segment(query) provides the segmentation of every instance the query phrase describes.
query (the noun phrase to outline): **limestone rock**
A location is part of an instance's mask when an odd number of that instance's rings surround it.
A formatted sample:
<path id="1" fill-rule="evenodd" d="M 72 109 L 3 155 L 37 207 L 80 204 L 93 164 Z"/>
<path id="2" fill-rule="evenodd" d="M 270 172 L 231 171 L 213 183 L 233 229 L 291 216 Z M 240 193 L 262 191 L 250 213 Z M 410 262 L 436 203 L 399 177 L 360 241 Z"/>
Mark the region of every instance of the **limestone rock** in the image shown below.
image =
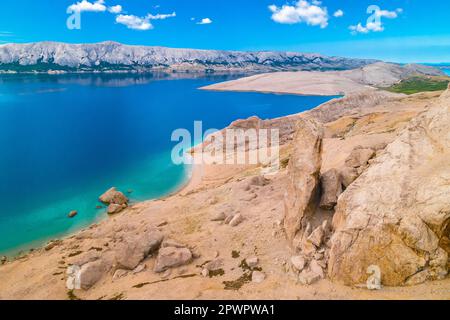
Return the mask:
<path id="1" fill-rule="evenodd" d="M 236 215 L 230 215 L 226 217 L 224 221 L 225 224 L 229 224 L 233 219 L 235 216 Z"/>
<path id="2" fill-rule="evenodd" d="M 230 226 L 234 227 L 238 225 L 243 222 L 244 218 L 243 218 L 242 214 L 239 213 L 237 214 L 233 217 L 229 223 Z"/>
<path id="3" fill-rule="evenodd" d="M 107 208 L 107 212 L 110 216 L 111 215 L 119 213 L 125 209 L 126 209 L 127 206 L 125 204 L 121 205 L 117 204 L 110 204 Z"/>
<path id="4" fill-rule="evenodd" d="M 288 167 L 288 174 L 289 178 L 284 203 L 285 207 L 284 228 L 288 239 L 294 247 L 298 247 L 300 241 L 303 234 L 303 230 L 306 226 L 305 217 L 311 216 L 315 211 L 319 195 L 319 180 L 321 164 L 321 152 L 323 133 L 323 129 L 321 125 L 314 120 L 306 119 L 299 119 L 298 128 L 293 144 L 294 148 Z"/>
<path id="5" fill-rule="evenodd" d="M 296 271 L 301 272 L 305 268 L 306 262 L 305 258 L 302 256 L 295 256 L 291 257 L 291 262 L 292 266 Z"/>
<path id="6" fill-rule="evenodd" d="M 143 263 L 139 265 L 132 271 L 133 274 L 137 274 L 142 272 L 146 270 L 147 266 L 147 265 Z"/>
<path id="7" fill-rule="evenodd" d="M 367 148 L 355 148 L 348 157 L 345 162 L 348 167 L 355 168 L 359 168 L 359 167 L 367 165 L 369 160 L 373 157 L 375 156 L 375 152 L 373 149 Z"/>
<path id="8" fill-rule="evenodd" d="M 223 259 L 215 259 L 211 261 L 204 265 L 204 269 L 208 271 L 208 276 L 210 271 L 216 271 L 222 268 L 224 264 Z"/>
<path id="9" fill-rule="evenodd" d="M 71 211 L 68 215 L 69 218 L 73 218 L 79 213 L 75 210 L 72 210 L 74 211 Z"/>
<path id="10" fill-rule="evenodd" d="M 7 257 L 6 256 L 2 256 L 0 260 L 0 264 L 2 264 L 2 265 L 6 263 L 7 261 Z"/>
<path id="11" fill-rule="evenodd" d="M 405 284 L 408 286 L 412 286 L 417 285 L 423 283 L 430 277 L 430 273 L 429 270 L 425 270 L 419 272 L 407 279 Z"/>
<path id="12" fill-rule="evenodd" d="M 253 268 L 257 267 L 259 263 L 259 259 L 255 256 L 251 257 L 247 257 L 245 261 L 248 267 Z"/>
<path id="13" fill-rule="evenodd" d="M 91 288 L 95 284 L 99 281 L 108 270 L 108 266 L 101 260 L 90 262 L 82 266 L 80 270 L 79 277 L 80 285 L 82 289 L 87 290 Z"/>
<path id="14" fill-rule="evenodd" d="M 63 242 L 60 240 L 52 240 L 47 243 L 47 244 L 44 248 L 45 251 L 49 251 L 53 249 L 55 247 L 61 244 Z"/>
<path id="15" fill-rule="evenodd" d="M 149 229 L 149 230 L 133 235 L 129 235 L 121 242 L 116 245 L 115 252 L 115 256 L 117 264 L 124 269 L 129 270 L 133 270 L 150 254 L 156 251 L 160 246 L 163 239 L 163 234 L 155 229 Z"/>
<path id="16" fill-rule="evenodd" d="M 73 257 L 69 258 L 67 262 L 72 265 L 76 265 L 81 266 L 86 264 L 100 259 L 102 254 L 99 252 L 92 250 L 85 252 Z"/>
<path id="17" fill-rule="evenodd" d="M 127 270 L 119 269 L 115 271 L 113 276 L 113 280 L 115 280 L 125 277 L 128 273 L 128 271 Z"/>
<path id="18" fill-rule="evenodd" d="M 126 205 L 128 204 L 128 199 L 123 193 L 119 191 L 114 187 L 113 187 L 100 196 L 99 199 L 102 203 L 109 205 L 109 204 Z"/>
<path id="19" fill-rule="evenodd" d="M 320 208 L 327 210 L 332 210 L 337 203 L 338 198 L 342 192 L 342 188 L 341 177 L 340 173 L 335 169 L 331 169 L 324 173 L 321 177 L 321 185 L 322 195 L 320 203 Z"/>
<path id="20" fill-rule="evenodd" d="M 308 241 L 313 244 L 316 248 L 319 248 L 322 244 L 325 233 L 323 227 L 321 226 L 319 226 L 308 236 L 307 241 Z"/>
<path id="21" fill-rule="evenodd" d="M 157 258 L 154 269 L 155 272 L 160 273 L 165 271 L 171 268 L 178 267 L 190 263 L 192 259 L 192 254 L 190 250 L 186 248 L 165 247 L 160 249 Z"/>
<path id="22" fill-rule="evenodd" d="M 211 217 L 211 221 L 224 221 L 226 218 L 226 216 L 224 212 L 218 212 L 216 213 Z"/>
<path id="23" fill-rule="evenodd" d="M 410 122 L 376 159 L 367 171 L 343 193 L 339 199 L 333 221 L 334 234 L 332 238 L 328 272 L 330 277 L 349 285 L 365 283 L 368 277 L 366 271 L 370 265 L 376 265 L 381 269 L 383 285 L 396 286 L 417 281 L 426 277 L 418 272 L 429 270 L 429 279 L 437 279 L 447 272 L 448 264 L 444 261 L 450 250 L 444 243 L 448 243 L 450 218 L 450 167 L 447 162 L 450 157 L 450 93 L 447 91 L 426 111 Z M 434 256 L 442 256 L 433 262 Z"/>
<path id="24" fill-rule="evenodd" d="M 202 277 L 203 277 L 205 278 L 209 276 L 210 272 L 208 269 L 204 268 L 203 268 L 201 272 Z"/>
<path id="25" fill-rule="evenodd" d="M 253 271 L 252 274 L 252 282 L 257 283 L 261 283 L 265 280 L 266 276 L 263 272 L 257 271 Z"/>
<path id="26" fill-rule="evenodd" d="M 322 267 L 316 260 L 312 260 L 310 263 L 309 267 L 312 273 L 319 275 L 321 279 L 324 278 L 324 272 Z"/>
<path id="27" fill-rule="evenodd" d="M 345 167 L 340 170 L 340 177 L 342 184 L 343 187 L 347 188 L 359 177 L 358 170 L 352 167 Z"/>
<path id="28" fill-rule="evenodd" d="M 169 247 L 181 248 L 185 248 L 187 246 L 183 244 L 171 239 L 164 239 L 164 240 L 161 245 L 162 248 Z"/>
<path id="29" fill-rule="evenodd" d="M 321 278 L 320 274 L 315 273 L 310 270 L 304 269 L 300 274 L 298 278 L 299 282 L 303 285 L 310 285 L 320 280 Z"/>

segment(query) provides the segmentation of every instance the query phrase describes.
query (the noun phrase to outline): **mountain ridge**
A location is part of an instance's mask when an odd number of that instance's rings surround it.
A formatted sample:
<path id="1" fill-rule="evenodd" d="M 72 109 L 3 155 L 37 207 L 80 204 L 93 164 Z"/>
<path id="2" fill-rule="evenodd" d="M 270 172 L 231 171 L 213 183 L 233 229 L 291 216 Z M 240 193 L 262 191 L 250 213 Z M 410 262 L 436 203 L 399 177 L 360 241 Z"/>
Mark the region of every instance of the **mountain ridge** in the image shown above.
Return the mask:
<path id="1" fill-rule="evenodd" d="M 99 72 L 118 71 L 182 71 L 188 72 L 255 71 L 336 70 L 347 70 L 365 66 L 378 61 L 370 59 L 357 59 L 323 55 L 314 53 L 306 53 L 282 51 L 238 51 L 172 48 L 157 46 L 127 45 L 111 41 L 88 44 L 72 44 L 49 41 L 20 44 L 13 43 L 0 45 L 0 72 L 47 72 L 51 71 L 78 72 L 101 71 Z"/>

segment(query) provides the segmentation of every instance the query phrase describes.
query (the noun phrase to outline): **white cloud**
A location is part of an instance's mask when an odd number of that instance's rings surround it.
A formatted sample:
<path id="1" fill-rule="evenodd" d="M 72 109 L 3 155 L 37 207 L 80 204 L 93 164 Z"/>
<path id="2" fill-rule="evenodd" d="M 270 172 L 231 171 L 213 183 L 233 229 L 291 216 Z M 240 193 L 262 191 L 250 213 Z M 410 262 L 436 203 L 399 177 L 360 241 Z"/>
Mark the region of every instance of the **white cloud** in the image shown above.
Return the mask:
<path id="1" fill-rule="evenodd" d="M 164 20 L 168 18 L 176 17 L 176 12 L 174 12 L 170 14 L 155 14 L 157 15 L 148 14 L 147 17 L 151 20 Z"/>
<path id="2" fill-rule="evenodd" d="M 199 22 L 197 22 L 197 24 L 202 25 L 210 24 L 214 22 L 209 18 L 204 18 Z"/>
<path id="3" fill-rule="evenodd" d="M 343 10 L 340 9 L 338 10 L 335 12 L 334 12 L 333 16 L 337 18 L 344 16 L 344 14 Z"/>
<path id="4" fill-rule="evenodd" d="M 67 10 L 70 12 L 103 12 L 107 11 L 112 14 L 116 15 L 115 21 L 117 23 L 125 25 L 127 28 L 135 30 L 149 30 L 154 28 L 150 20 L 163 20 L 169 18 L 176 17 L 176 12 L 168 14 L 147 14 L 146 16 L 142 17 L 130 14 L 125 14 L 121 5 L 115 5 L 107 7 L 104 0 L 97 0 L 94 2 L 89 2 L 95 0 L 83 0 L 69 6 Z"/>
<path id="5" fill-rule="evenodd" d="M 123 9 L 121 5 L 114 5 L 116 6 L 112 6 L 108 8 L 108 10 L 110 13 L 117 14 L 121 13 Z"/>
<path id="6" fill-rule="evenodd" d="M 382 18 L 394 19 L 398 17 L 398 15 L 402 13 L 403 9 L 399 8 L 394 11 L 382 10 L 376 10 L 371 17 L 376 18 L 374 19 L 369 18 L 365 26 L 363 26 L 361 22 L 356 25 L 348 26 L 352 34 L 356 34 L 361 33 L 366 34 L 370 32 L 381 32 L 385 30 L 383 25 Z"/>
<path id="7" fill-rule="evenodd" d="M 314 1 L 311 3 L 306 0 L 299 0 L 293 5 L 283 5 L 282 7 L 278 7 L 275 5 L 270 5 L 269 9 L 272 13 L 271 19 L 277 23 L 286 24 L 290 24 L 305 23 L 312 26 L 319 26 L 322 28 L 328 27 L 328 15 L 327 8 L 320 6 L 323 4 L 319 1 Z"/>
<path id="8" fill-rule="evenodd" d="M 397 11 L 379 10 L 380 11 L 376 11 L 375 14 L 378 17 L 384 17 L 388 18 L 393 19 L 398 17 Z"/>
<path id="9" fill-rule="evenodd" d="M 104 0 L 99 0 L 97 1 L 92 3 L 86 0 L 82 0 L 82 1 L 71 5 L 68 7 L 68 11 L 75 12 L 102 12 L 106 11 L 106 7 L 104 3 Z"/>
<path id="10" fill-rule="evenodd" d="M 117 23 L 125 25 L 126 27 L 130 29 L 143 31 L 153 29 L 153 25 L 150 23 L 150 19 L 147 17 L 140 17 L 133 15 L 125 15 L 121 14 L 116 17 L 116 21 Z"/>

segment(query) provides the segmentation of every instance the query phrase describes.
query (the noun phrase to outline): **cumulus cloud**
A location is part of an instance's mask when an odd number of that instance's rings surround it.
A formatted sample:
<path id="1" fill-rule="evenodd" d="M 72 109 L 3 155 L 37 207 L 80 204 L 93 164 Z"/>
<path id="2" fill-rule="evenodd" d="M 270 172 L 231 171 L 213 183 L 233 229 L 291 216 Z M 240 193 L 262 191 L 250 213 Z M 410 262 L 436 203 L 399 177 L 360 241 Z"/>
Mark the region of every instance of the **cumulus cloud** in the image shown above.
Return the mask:
<path id="1" fill-rule="evenodd" d="M 148 30 L 153 29 L 153 25 L 150 20 L 164 20 L 168 18 L 176 17 L 176 12 L 168 14 L 150 14 L 150 13 L 143 17 L 138 16 L 130 14 L 125 14 L 121 5 L 106 6 L 105 0 L 97 0 L 94 2 L 90 2 L 91 0 L 83 0 L 69 6 L 67 10 L 70 12 L 103 12 L 107 11 L 117 16 L 115 18 L 115 22 L 126 26 L 127 28 L 135 30 Z"/>
<path id="2" fill-rule="evenodd" d="M 286 4 L 281 7 L 274 5 L 270 5 L 269 9 L 272 13 L 271 19 L 277 23 L 286 24 L 292 24 L 305 23 L 312 26 L 319 26 L 322 28 L 328 27 L 328 15 L 327 8 L 322 6 L 322 2 L 313 0 L 315 1 L 310 2 L 306 0 L 298 0 L 295 4 L 291 5 Z"/>
<path id="3" fill-rule="evenodd" d="M 384 31 L 384 28 L 381 22 L 369 22 L 371 23 L 367 23 L 366 26 L 364 26 L 360 23 L 356 24 L 358 25 L 353 25 L 348 28 L 353 32 L 351 33 L 363 33 L 365 34 L 371 32 L 380 32 Z"/>
<path id="4" fill-rule="evenodd" d="M 344 14 L 343 10 L 340 9 L 338 10 L 335 12 L 334 12 L 333 16 L 337 18 L 344 16 Z"/>
<path id="5" fill-rule="evenodd" d="M 398 15 L 402 13 L 403 9 L 399 8 L 393 11 L 386 10 L 382 10 L 377 7 L 371 12 L 368 8 L 368 13 L 373 13 L 371 17 L 368 20 L 365 26 L 361 23 L 354 25 L 348 26 L 352 34 L 357 34 L 359 33 L 366 34 L 370 32 L 381 32 L 385 30 L 382 20 L 382 18 L 394 19 L 398 17 Z"/>
<path id="6" fill-rule="evenodd" d="M 116 17 L 116 21 L 117 23 L 125 25 L 126 27 L 130 29 L 143 31 L 153 29 L 153 25 L 150 23 L 150 19 L 147 17 L 140 17 L 133 15 L 127 15 L 121 14 Z"/>
<path id="7" fill-rule="evenodd" d="M 202 25 L 210 24 L 214 22 L 209 18 L 204 18 L 199 22 L 197 22 L 197 24 Z"/>
<path id="8" fill-rule="evenodd" d="M 102 12 L 106 11 L 105 1 L 103 0 L 99 0 L 93 3 L 86 0 L 82 0 L 82 1 L 71 5 L 68 7 L 68 11 L 75 12 Z"/>
<path id="9" fill-rule="evenodd" d="M 114 5 L 116 6 L 112 6 L 108 8 L 108 10 L 110 13 L 117 14 L 121 13 L 123 9 L 121 5 Z"/>

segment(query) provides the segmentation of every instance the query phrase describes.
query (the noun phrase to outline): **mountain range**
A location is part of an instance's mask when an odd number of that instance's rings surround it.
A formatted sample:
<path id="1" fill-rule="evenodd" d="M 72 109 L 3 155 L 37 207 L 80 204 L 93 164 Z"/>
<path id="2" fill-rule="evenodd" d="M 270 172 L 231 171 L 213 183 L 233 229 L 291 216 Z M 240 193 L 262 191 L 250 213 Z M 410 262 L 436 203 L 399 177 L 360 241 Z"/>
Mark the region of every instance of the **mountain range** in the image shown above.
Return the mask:
<path id="1" fill-rule="evenodd" d="M 25 44 L 8 44 L 0 45 L 0 72 L 126 72 L 143 72 L 154 71 L 185 72 L 207 72 L 256 71 L 260 72 L 275 71 L 314 70 L 346 70 L 358 68 L 376 62 L 376 60 L 333 57 L 316 54 L 291 52 L 259 51 L 251 52 L 183 49 L 149 46 L 132 46 L 109 41 L 93 44 L 71 44 L 55 42 L 41 42 Z"/>

